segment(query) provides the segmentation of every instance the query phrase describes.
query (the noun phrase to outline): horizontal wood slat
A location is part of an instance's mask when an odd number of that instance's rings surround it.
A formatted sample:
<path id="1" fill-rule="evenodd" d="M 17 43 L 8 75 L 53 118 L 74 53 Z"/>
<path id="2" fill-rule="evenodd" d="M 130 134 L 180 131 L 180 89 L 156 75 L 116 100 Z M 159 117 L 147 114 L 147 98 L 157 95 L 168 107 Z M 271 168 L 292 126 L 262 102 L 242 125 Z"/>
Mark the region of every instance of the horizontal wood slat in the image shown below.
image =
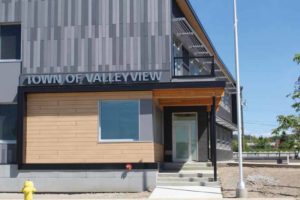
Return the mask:
<path id="1" fill-rule="evenodd" d="M 184 99 L 188 98 L 189 99 L 194 98 L 194 99 L 198 98 L 213 97 L 220 97 L 224 95 L 224 88 L 187 88 L 183 89 L 176 89 L 158 90 L 154 90 L 153 93 L 153 98 L 158 99 L 174 99 L 172 98 L 179 99 Z"/>
<path id="2" fill-rule="evenodd" d="M 28 94 L 27 99 L 27 116 L 25 116 L 25 134 L 24 141 L 25 145 L 24 162 L 28 164 L 41 163 L 101 163 L 138 162 L 155 162 L 155 145 L 151 142 L 102 143 L 98 141 L 98 101 L 106 99 L 145 99 L 152 98 L 152 92 L 127 92 L 105 93 L 95 92 L 97 93 L 62 93 Z"/>

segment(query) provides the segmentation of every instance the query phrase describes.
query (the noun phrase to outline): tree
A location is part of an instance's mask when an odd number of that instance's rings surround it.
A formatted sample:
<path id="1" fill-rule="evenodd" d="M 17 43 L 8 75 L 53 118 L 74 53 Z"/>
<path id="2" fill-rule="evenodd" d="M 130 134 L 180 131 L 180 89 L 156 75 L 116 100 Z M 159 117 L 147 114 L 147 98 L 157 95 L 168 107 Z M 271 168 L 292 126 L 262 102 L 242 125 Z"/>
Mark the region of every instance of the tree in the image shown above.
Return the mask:
<path id="1" fill-rule="evenodd" d="M 276 138 L 281 140 L 279 145 L 278 147 L 279 151 L 279 155 L 282 148 L 286 148 L 286 150 L 291 150 L 298 146 L 300 146 L 299 144 L 300 134 L 300 86 L 300 76 L 295 84 L 295 87 L 294 92 L 290 95 L 287 96 L 291 97 L 294 101 L 295 102 L 291 105 L 295 110 L 297 114 L 295 115 L 291 115 L 283 116 L 285 115 L 280 115 L 277 117 L 277 121 L 279 125 L 277 128 L 272 131 L 272 135 L 276 136 Z M 287 133 L 285 132 L 289 130 L 292 130 L 296 137 L 291 141 L 284 141 L 283 139 Z M 298 64 L 300 64 L 300 54 L 296 54 L 293 60 Z"/>
<path id="2" fill-rule="evenodd" d="M 300 54 L 295 54 L 293 61 L 297 63 L 298 64 L 300 64 Z"/>
<path id="3" fill-rule="evenodd" d="M 266 151 L 264 150 L 269 150 L 270 148 L 268 147 L 270 147 L 268 139 L 261 136 L 255 141 L 255 148 L 258 150 L 262 150 Z"/>

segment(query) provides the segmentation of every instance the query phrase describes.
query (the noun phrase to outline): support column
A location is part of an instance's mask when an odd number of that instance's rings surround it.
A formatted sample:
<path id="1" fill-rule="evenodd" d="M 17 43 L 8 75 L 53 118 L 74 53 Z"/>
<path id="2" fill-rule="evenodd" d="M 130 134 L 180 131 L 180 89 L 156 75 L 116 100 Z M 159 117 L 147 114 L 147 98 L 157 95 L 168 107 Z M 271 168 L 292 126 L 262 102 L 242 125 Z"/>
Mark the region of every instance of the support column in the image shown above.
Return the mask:
<path id="1" fill-rule="evenodd" d="M 217 181 L 217 157 L 216 140 L 216 99 L 217 98 L 213 97 L 213 103 L 211 107 L 210 118 L 210 137 L 211 159 L 214 170 L 214 181 Z"/>

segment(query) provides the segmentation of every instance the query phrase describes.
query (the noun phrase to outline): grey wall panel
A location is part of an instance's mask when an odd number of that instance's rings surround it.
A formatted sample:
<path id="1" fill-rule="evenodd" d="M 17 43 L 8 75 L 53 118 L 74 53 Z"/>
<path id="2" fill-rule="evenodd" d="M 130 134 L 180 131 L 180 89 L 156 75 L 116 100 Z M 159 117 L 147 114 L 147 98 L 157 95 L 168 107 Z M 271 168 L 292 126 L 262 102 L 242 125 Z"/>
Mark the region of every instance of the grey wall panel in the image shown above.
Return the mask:
<path id="1" fill-rule="evenodd" d="M 0 0 L 0 22 L 22 22 L 22 33 L 23 49 L 22 53 L 24 74 L 33 73 L 88 72 L 103 71 L 154 70 L 169 70 L 171 65 L 170 53 L 171 51 L 171 0 Z"/>
<path id="2" fill-rule="evenodd" d="M 0 23 L 3 22 L 20 22 L 21 20 L 21 10 L 23 2 L 22 0 L 0 0 Z"/>
<path id="3" fill-rule="evenodd" d="M 216 125 L 217 139 L 217 149 L 227 151 L 232 151 L 232 131 L 222 126 L 218 125 Z"/>
<path id="4" fill-rule="evenodd" d="M 25 170 L 18 170 L 18 165 L 0 165 L 0 192 L 19 192 L 25 181 L 29 179 L 33 181 L 39 192 L 46 193 L 88 193 L 111 192 L 133 192 L 133 193 L 152 190 L 155 188 L 156 182 L 157 170 L 133 170 L 129 173 L 124 174 L 124 170 L 107 170 L 103 171 L 99 170 L 79 170 L 75 171 L 61 170 L 43 170 L 39 171 L 35 170 L 31 171 Z"/>
<path id="5" fill-rule="evenodd" d="M 140 141 L 153 141 L 153 112 L 152 108 L 153 102 L 152 104 L 152 99 L 141 99 L 140 102 Z"/>
<path id="6" fill-rule="evenodd" d="M 153 103 L 153 120 L 154 138 L 154 142 L 158 143 L 159 144 L 163 144 L 163 113 L 158 106 L 157 107 L 155 103 Z"/>
<path id="7" fill-rule="evenodd" d="M 17 95 L 17 91 L 19 80 L 20 71 L 21 67 L 21 63 L 19 62 L 11 62 L 5 63 L 1 62 L 0 65 L 0 103 L 7 103 L 16 102 Z"/>
<path id="8" fill-rule="evenodd" d="M 218 112 L 217 111 L 217 116 L 222 117 L 220 118 L 224 119 L 229 122 L 232 122 L 232 118 L 231 111 L 229 112 L 221 106 L 220 105 Z"/>
<path id="9" fill-rule="evenodd" d="M 208 160 L 208 122 L 208 116 L 206 111 L 204 110 L 200 110 L 202 111 L 198 112 L 198 161 L 205 162 Z"/>
<path id="10" fill-rule="evenodd" d="M 0 142 L 0 164 L 15 164 L 17 162 L 16 155 L 16 144 L 1 144 Z"/>
<path id="11" fill-rule="evenodd" d="M 233 158 L 233 154 L 232 150 L 223 150 L 217 149 L 217 161 L 225 161 L 232 160 Z"/>
<path id="12" fill-rule="evenodd" d="M 232 96 L 228 94 L 225 91 L 225 94 L 223 98 L 222 99 L 220 108 L 218 112 L 217 111 L 217 116 L 218 116 L 228 121 L 229 122 L 233 122 L 232 111 Z"/>

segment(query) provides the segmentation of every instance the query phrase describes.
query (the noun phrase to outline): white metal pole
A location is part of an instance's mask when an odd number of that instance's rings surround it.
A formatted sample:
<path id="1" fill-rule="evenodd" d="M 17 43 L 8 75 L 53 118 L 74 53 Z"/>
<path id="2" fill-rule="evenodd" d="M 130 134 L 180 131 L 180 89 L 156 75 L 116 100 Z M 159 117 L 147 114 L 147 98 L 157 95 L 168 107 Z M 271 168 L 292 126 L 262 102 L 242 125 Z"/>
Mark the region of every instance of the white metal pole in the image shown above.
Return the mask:
<path id="1" fill-rule="evenodd" d="M 237 4 L 236 0 L 234 0 L 234 26 L 235 46 L 235 57 L 236 77 L 236 87 L 237 105 L 238 125 L 238 142 L 239 172 L 239 180 L 237 185 L 236 196 L 239 198 L 246 198 L 247 196 L 247 192 L 243 178 L 243 166 L 242 145 L 242 133 L 241 112 L 241 96 L 240 75 L 239 56 L 238 33 L 238 29 L 237 8 Z"/>

